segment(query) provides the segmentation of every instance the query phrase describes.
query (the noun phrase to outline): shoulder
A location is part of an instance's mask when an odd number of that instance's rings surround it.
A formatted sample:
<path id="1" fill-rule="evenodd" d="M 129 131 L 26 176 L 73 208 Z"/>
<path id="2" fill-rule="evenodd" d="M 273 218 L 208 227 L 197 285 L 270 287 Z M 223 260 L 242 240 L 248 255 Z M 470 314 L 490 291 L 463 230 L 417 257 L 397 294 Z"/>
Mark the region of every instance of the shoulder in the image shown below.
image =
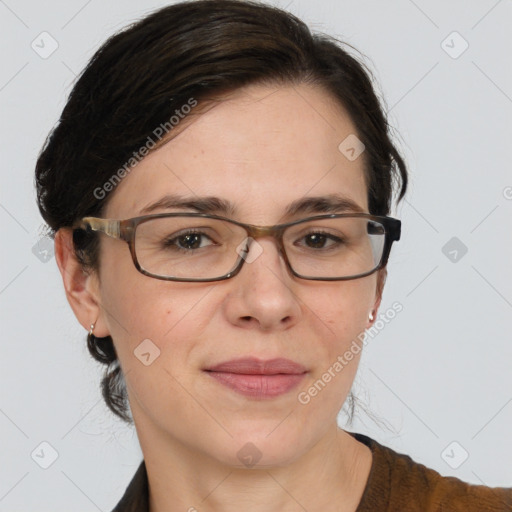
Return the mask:
<path id="1" fill-rule="evenodd" d="M 147 472 L 144 459 L 139 466 L 120 501 L 116 505 L 112 512 L 145 512 L 149 511 L 149 488 Z"/>
<path id="2" fill-rule="evenodd" d="M 409 456 L 395 451 L 362 434 L 350 433 L 359 441 L 367 445 L 372 450 L 373 460 L 366 487 L 357 512 L 366 512 L 372 510 L 423 512 L 499 512 L 512 511 L 512 487 L 491 487 L 471 484 L 454 477 L 446 477 L 420 463 L 416 462 Z"/>

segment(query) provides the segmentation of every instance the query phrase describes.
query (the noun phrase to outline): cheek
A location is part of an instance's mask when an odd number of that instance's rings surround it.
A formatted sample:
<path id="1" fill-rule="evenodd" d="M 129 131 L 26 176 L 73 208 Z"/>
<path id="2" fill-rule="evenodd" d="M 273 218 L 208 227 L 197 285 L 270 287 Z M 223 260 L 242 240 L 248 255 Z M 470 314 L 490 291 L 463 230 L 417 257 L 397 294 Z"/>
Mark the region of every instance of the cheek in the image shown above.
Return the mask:
<path id="1" fill-rule="evenodd" d="M 365 330 L 368 319 L 368 315 L 374 304 L 376 293 L 376 277 L 372 275 L 360 279 L 336 283 L 331 287 L 325 287 L 317 297 L 315 309 L 322 320 L 336 336 L 336 344 L 341 346 Z"/>
<path id="2" fill-rule="evenodd" d="M 214 308 L 208 295 L 214 291 L 215 285 L 210 283 L 196 284 L 174 282 L 155 279 L 144 275 L 137 271 L 129 255 L 119 254 L 117 260 L 107 261 L 103 272 L 102 293 L 101 298 L 111 335 L 122 366 L 125 373 L 133 371 L 135 376 L 144 371 L 144 379 L 138 382 L 147 382 L 150 389 L 159 383 L 155 381 L 168 380 L 169 376 L 165 372 L 165 368 L 173 373 L 182 371 L 187 365 L 191 353 L 208 328 Z M 160 377 L 154 375 L 158 370 Z"/>
<path id="3" fill-rule="evenodd" d="M 205 290 L 181 289 L 179 284 L 155 280 L 141 275 L 141 279 L 137 278 L 132 281 L 126 280 L 118 285 L 112 284 L 109 292 L 105 294 L 105 308 L 109 317 L 110 327 L 113 337 L 122 350 L 134 350 L 141 341 L 149 339 L 163 352 L 173 341 L 197 337 L 205 327 L 208 319 L 202 314 L 201 301 L 206 292 Z"/>
<path id="4" fill-rule="evenodd" d="M 126 280 L 116 285 L 114 281 L 109 283 L 109 291 L 104 294 L 105 306 L 108 310 L 109 324 L 114 343 L 126 381 L 133 414 L 144 409 L 144 416 L 151 416 L 154 422 L 169 426 L 177 410 L 181 411 L 182 418 L 187 425 L 202 414 L 200 408 L 194 409 L 190 396 L 199 395 L 189 380 L 191 353 L 207 327 L 209 319 L 201 299 L 208 293 L 208 289 L 198 289 L 182 284 L 155 280 L 140 274 L 140 279 Z"/>
<path id="5" fill-rule="evenodd" d="M 362 279 L 335 283 L 329 286 L 316 289 L 319 293 L 311 293 L 305 301 L 311 313 L 311 322 L 317 326 L 314 330 L 315 352 L 315 366 L 310 380 L 306 385 L 311 386 L 318 382 L 318 386 L 310 391 L 315 396 L 328 383 L 326 392 L 322 392 L 322 399 L 316 402 L 317 406 L 324 401 L 334 404 L 343 401 L 351 386 L 356 372 L 363 348 L 362 342 L 368 319 L 368 314 L 374 303 L 376 286 L 376 280 L 372 275 Z"/>
<path id="6" fill-rule="evenodd" d="M 362 352 L 365 328 L 368 320 L 368 314 L 374 303 L 377 279 L 372 275 L 361 279 L 336 283 L 323 289 L 316 297 L 316 303 L 307 303 L 322 324 L 322 330 L 328 336 L 318 336 L 316 354 L 317 358 L 314 370 L 297 397 L 302 410 L 305 428 L 314 428 L 314 422 L 311 418 L 321 419 L 327 425 L 340 411 L 353 384 Z"/>

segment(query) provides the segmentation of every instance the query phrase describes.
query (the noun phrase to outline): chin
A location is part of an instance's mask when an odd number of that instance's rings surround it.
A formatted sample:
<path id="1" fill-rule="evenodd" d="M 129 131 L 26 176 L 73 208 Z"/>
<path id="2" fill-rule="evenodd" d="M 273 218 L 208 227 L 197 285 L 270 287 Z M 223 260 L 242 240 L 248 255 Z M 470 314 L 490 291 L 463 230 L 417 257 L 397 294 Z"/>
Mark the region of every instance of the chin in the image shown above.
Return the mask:
<path id="1" fill-rule="evenodd" d="M 278 420 L 259 422 L 259 428 L 252 424 L 249 428 L 240 427 L 235 435 L 232 430 L 233 438 L 224 443 L 225 453 L 219 453 L 219 458 L 224 463 L 237 468 L 248 469 L 262 469 L 289 465 L 299 458 L 309 447 L 308 439 L 304 439 L 304 434 L 297 430 L 288 429 L 278 426 L 283 418 Z"/>

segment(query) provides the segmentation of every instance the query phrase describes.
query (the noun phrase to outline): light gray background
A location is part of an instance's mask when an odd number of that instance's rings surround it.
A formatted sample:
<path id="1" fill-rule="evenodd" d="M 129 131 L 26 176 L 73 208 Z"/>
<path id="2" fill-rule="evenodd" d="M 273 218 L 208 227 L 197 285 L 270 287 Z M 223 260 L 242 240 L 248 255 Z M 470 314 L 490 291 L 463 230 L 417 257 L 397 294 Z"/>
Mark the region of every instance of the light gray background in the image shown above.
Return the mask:
<path id="1" fill-rule="evenodd" d="M 363 52 L 379 83 L 412 175 L 408 198 L 393 214 L 403 220 L 403 237 L 393 250 L 381 312 L 398 300 L 404 309 L 367 344 L 354 390 L 372 412 L 385 420 L 390 429 L 377 426 L 362 412 L 350 430 L 366 434 L 445 475 L 453 475 L 467 481 L 494 486 L 512 486 L 512 342 L 509 325 L 512 311 L 512 176 L 510 158 L 512 132 L 511 1 L 436 1 L 286 0 L 275 3 L 302 17 L 311 27 L 340 37 Z M 84 329 L 77 322 L 67 302 L 54 257 L 43 263 L 42 221 L 36 208 L 33 175 L 35 159 L 47 133 L 57 120 L 76 75 L 107 36 L 147 12 L 169 2 L 153 1 L 72 0 L 68 1 L 0 0 L 1 67 L 0 71 L 1 159 L 0 219 L 2 228 L 0 294 L 1 328 L 2 333 L 0 423 L 1 434 L 0 511 L 109 511 L 118 501 L 142 457 L 134 431 L 115 420 L 103 404 L 98 387 L 101 369 L 87 354 Z M 59 453 L 57 460 L 45 471 L 30 456 L 43 440 Z M 40 34 L 46 31 L 59 43 L 56 51 L 44 60 L 30 47 L 33 40 L 42 47 Z M 454 236 L 469 249 L 454 262 L 441 249 Z M 451 33 L 456 30 L 470 47 L 456 59 L 464 41 Z M 461 465 L 465 449 L 470 455 Z"/>

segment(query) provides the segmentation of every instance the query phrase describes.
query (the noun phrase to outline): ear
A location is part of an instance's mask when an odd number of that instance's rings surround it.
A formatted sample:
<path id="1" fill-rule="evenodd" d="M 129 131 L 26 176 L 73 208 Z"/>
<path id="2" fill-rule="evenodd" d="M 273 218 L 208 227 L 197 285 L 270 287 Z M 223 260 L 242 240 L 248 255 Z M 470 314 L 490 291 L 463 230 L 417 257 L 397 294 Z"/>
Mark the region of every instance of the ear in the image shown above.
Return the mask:
<path id="1" fill-rule="evenodd" d="M 110 335 L 103 318 L 103 308 L 101 308 L 99 288 L 99 278 L 97 274 L 84 272 L 74 252 L 71 228 L 61 228 L 56 233 L 54 242 L 55 246 L 55 257 L 62 277 L 67 299 L 77 319 L 84 328 L 89 332 L 91 324 L 95 324 L 94 333 L 96 337 L 104 337 Z"/>
<path id="2" fill-rule="evenodd" d="M 383 268 L 378 271 L 377 277 L 377 281 L 375 299 L 372 310 L 373 316 L 373 320 L 368 319 L 366 328 L 369 328 L 375 321 L 377 317 L 377 313 L 381 303 L 383 291 L 385 283 L 387 276 L 387 268 Z"/>

